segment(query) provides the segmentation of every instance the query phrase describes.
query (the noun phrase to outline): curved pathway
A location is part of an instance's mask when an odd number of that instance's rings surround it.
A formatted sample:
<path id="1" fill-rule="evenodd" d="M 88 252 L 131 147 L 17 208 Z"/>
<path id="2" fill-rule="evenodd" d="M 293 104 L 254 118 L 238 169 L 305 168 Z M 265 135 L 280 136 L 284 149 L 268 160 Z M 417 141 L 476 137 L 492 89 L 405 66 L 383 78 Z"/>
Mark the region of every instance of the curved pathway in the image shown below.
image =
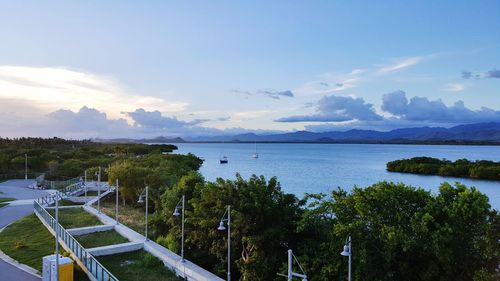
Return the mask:
<path id="1" fill-rule="evenodd" d="M 4 207 L 0 208 L 0 229 L 28 215 L 33 213 L 33 199 L 47 195 L 48 191 L 28 189 L 28 186 L 34 183 L 34 180 L 11 180 L 0 183 L 0 197 L 7 197 L 16 198 L 16 201 L 11 201 L 10 204 Z M 41 279 L 1 259 L 0 260 L 0 280 L 19 281 L 40 281 Z"/>

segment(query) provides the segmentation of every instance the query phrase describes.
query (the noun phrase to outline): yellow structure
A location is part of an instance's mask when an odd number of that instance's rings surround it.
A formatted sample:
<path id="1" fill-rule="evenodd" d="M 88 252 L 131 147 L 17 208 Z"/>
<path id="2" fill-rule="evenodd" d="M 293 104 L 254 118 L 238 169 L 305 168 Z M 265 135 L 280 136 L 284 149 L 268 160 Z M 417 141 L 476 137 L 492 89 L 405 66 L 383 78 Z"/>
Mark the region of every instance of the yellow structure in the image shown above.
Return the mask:
<path id="1" fill-rule="evenodd" d="M 59 281 L 73 281 L 74 274 L 73 276 L 74 271 L 73 260 L 69 259 L 69 261 L 65 259 L 65 263 L 60 263 L 59 266 Z"/>

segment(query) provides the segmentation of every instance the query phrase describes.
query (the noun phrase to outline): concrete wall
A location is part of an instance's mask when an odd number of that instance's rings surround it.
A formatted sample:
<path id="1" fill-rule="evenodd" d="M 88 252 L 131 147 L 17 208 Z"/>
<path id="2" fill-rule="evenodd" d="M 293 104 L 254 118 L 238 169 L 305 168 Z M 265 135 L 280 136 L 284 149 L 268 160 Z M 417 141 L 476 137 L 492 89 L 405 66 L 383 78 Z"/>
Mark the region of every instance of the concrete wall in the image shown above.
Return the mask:
<path id="1" fill-rule="evenodd" d="M 125 243 L 113 245 L 98 247 L 87 249 L 87 252 L 91 253 L 94 256 L 100 256 L 117 254 L 122 253 L 135 251 L 143 248 L 143 243 L 131 242 L 127 242 L 129 243 Z"/>

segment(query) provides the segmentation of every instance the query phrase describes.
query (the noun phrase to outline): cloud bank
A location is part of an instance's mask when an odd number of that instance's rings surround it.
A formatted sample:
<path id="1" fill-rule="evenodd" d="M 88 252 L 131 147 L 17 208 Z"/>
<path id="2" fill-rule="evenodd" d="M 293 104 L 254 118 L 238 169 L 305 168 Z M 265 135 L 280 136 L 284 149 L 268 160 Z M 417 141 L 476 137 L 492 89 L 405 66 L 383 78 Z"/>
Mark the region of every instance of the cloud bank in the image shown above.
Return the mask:
<path id="1" fill-rule="evenodd" d="M 408 99 L 404 91 L 399 90 L 394 92 L 383 95 L 381 109 L 387 115 L 383 116 L 376 112 L 374 106 L 361 98 L 347 97 L 331 95 L 321 98 L 315 105 L 315 113 L 308 115 L 297 115 L 276 119 L 275 122 L 332 122 L 334 126 L 338 128 L 341 122 L 348 122 L 349 126 L 356 125 L 379 127 L 396 127 L 420 125 L 433 125 L 469 123 L 480 122 L 500 122 L 500 112 L 486 107 L 482 107 L 477 110 L 473 110 L 466 107 L 463 101 L 458 100 L 452 105 L 448 106 L 441 99 L 431 100 L 425 97 L 413 97 Z M 332 124 L 319 126 L 315 125 L 314 129 L 331 127 Z"/>
<path id="2" fill-rule="evenodd" d="M 338 96 L 331 95 L 333 96 L 325 96 L 318 101 L 316 105 L 316 113 L 311 115 L 299 115 L 280 118 L 274 121 L 281 122 L 340 122 L 356 120 L 380 120 L 383 118 L 375 112 L 372 104 L 367 103 L 361 98 L 357 98 Z"/>

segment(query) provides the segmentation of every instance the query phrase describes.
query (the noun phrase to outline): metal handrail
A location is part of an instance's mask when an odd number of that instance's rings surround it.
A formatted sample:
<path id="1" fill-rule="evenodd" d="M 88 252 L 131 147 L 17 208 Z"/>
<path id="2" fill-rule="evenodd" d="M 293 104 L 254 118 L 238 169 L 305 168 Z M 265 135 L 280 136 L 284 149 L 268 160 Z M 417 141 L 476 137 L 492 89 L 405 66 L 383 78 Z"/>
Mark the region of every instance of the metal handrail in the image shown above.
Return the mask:
<path id="1" fill-rule="evenodd" d="M 61 238 L 68 247 L 84 266 L 92 275 L 96 280 L 101 281 L 119 281 L 119 279 L 117 278 L 108 270 L 91 254 L 64 228 L 58 223 L 58 230 L 56 234 Z M 51 228 L 55 232 L 56 221 L 45 208 L 36 201 L 34 201 L 34 206 L 35 212 L 37 212 Z"/>

